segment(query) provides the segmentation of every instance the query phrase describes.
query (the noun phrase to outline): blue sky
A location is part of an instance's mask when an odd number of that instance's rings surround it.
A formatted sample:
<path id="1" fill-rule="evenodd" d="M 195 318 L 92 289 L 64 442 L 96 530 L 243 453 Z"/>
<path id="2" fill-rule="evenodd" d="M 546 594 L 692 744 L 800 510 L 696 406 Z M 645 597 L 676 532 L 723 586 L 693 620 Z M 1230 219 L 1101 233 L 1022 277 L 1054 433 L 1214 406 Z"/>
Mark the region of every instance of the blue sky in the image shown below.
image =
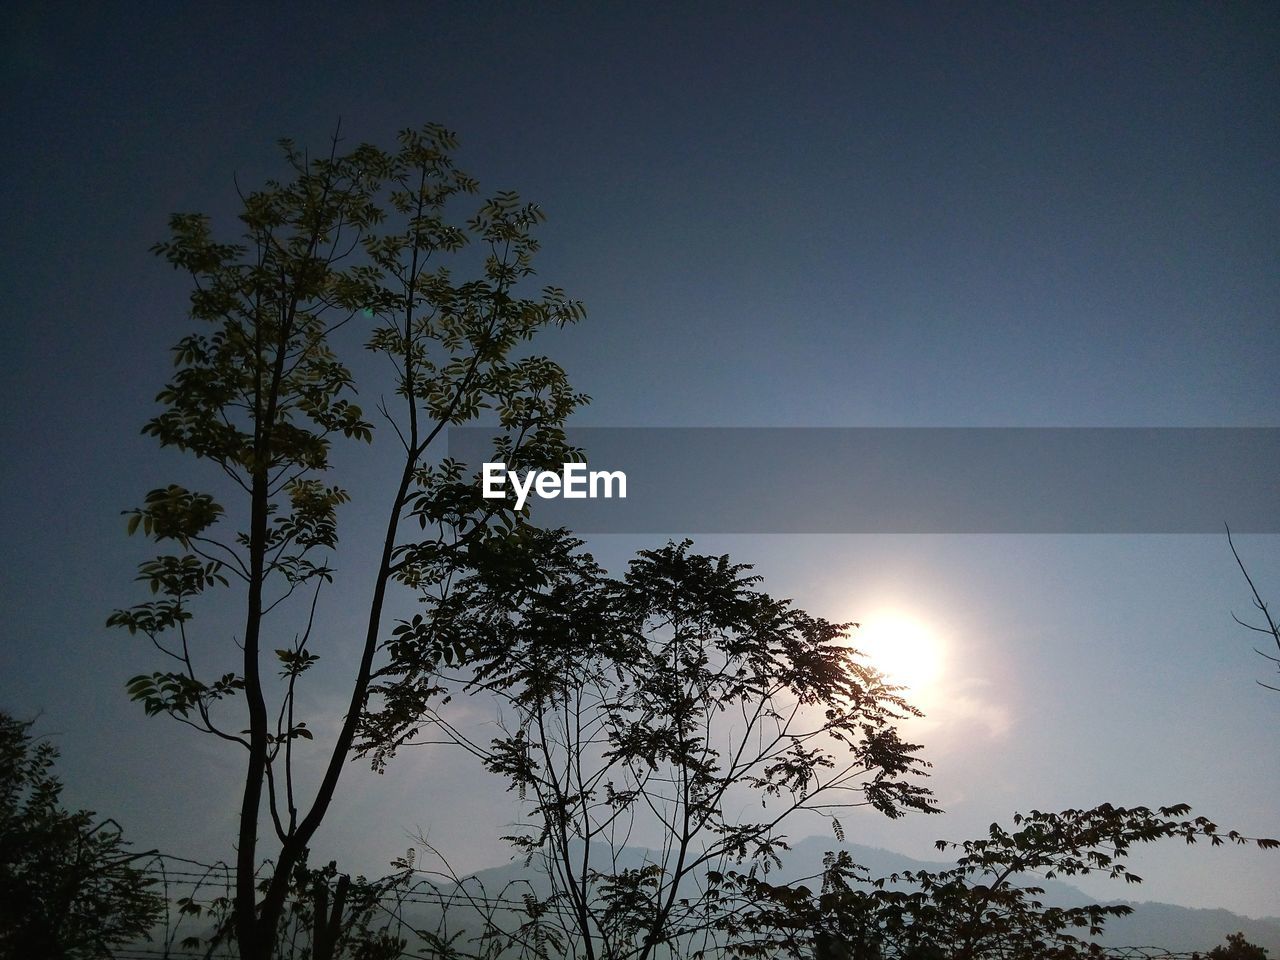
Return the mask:
<path id="1" fill-rule="evenodd" d="M 549 212 L 538 273 L 588 304 L 588 321 L 540 343 L 594 399 L 580 426 L 1279 426 L 1280 16 L 1270 4 L 919 4 L 853 8 L 748 6 L 390 5 L 356 16 L 344 5 L 267 14 L 246 4 L 187 10 L 108 5 L 74 18 L 28 7 L 4 41 L 9 147 L 4 180 L 4 577 L 0 704 L 59 735 L 69 798 L 118 817 L 141 845 L 223 856 L 231 838 L 237 756 L 128 704 L 123 679 L 155 667 L 142 645 L 102 628 L 106 613 L 137 598 L 131 576 L 142 545 L 125 540 L 119 511 L 193 468 L 138 435 L 170 367 L 168 347 L 188 330 L 185 283 L 147 252 L 174 210 L 234 213 L 235 188 L 277 172 L 276 138 L 321 147 L 340 116 L 347 137 L 389 145 L 397 129 L 435 120 L 460 133 L 460 162 L 489 190 L 515 188 Z M 947 816 L 888 824 L 865 816 L 850 837 L 922 856 L 934 837 L 963 838 L 1020 808 L 1187 801 L 1218 822 L 1253 834 L 1280 835 L 1280 770 L 1274 757 L 1280 698 L 1254 684 L 1267 670 L 1229 614 L 1248 614 L 1248 593 L 1220 536 L 716 536 L 697 545 L 757 565 L 769 589 L 831 619 L 912 618 L 934 637 L 944 666 L 923 697 L 931 718 L 919 728 Z M 379 779 L 352 769 L 318 846 L 371 873 L 403 849 L 417 825 L 477 867 L 501 861 L 505 801 L 460 757 L 416 754 Z M 1170 850 L 1151 855 L 1144 896 L 1275 915 L 1280 859 L 1252 853 Z M 1259 583 L 1280 595 L 1280 550 L 1273 535 L 1239 539 Z M 607 536 L 591 546 L 612 567 L 657 538 Z M 333 687 L 317 686 L 317 705 L 336 693 L 343 649 L 336 612 Z M 359 550 L 364 507 L 356 502 L 346 516 L 349 545 Z"/>

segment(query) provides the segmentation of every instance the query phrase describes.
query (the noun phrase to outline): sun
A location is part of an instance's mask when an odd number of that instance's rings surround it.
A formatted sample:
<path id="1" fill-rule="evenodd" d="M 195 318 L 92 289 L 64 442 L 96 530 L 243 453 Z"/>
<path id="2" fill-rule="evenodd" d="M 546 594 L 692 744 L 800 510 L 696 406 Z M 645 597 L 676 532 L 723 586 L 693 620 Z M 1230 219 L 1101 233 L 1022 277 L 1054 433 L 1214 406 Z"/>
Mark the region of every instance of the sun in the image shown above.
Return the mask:
<path id="1" fill-rule="evenodd" d="M 851 637 L 853 646 L 865 653 L 870 664 L 885 674 L 890 682 L 907 688 L 907 692 L 919 698 L 932 692 L 943 673 L 943 649 L 935 632 L 916 619 L 892 612 L 867 617 Z"/>

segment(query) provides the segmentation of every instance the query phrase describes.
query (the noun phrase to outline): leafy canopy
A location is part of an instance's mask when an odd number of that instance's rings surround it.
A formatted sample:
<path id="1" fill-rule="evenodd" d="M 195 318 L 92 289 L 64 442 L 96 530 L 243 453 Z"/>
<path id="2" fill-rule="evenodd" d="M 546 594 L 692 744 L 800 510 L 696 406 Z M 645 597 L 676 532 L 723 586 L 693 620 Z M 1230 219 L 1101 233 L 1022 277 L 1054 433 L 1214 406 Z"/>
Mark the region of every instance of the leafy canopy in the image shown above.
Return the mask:
<path id="1" fill-rule="evenodd" d="M 158 396 L 162 411 L 143 428 L 146 435 L 217 468 L 221 485 L 201 492 L 175 482 L 151 491 L 129 517 L 129 530 L 154 540 L 166 550 L 139 567 L 153 598 L 112 614 L 108 623 L 149 638 L 168 668 L 132 677 L 128 692 L 151 715 L 165 715 L 245 748 L 246 756 L 237 849 L 236 938 L 242 957 L 264 960 L 274 955 L 292 873 L 327 814 L 386 648 L 382 620 L 390 586 L 448 594 L 475 541 L 521 528 L 528 518 L 507 502 L 485 500 L 462 464 L 437 455 L 442 430 L 492 412 L 498 421 L 494 455 L 517 469 L 557 465 L 577 456 L 565 443 L 562 422 L 586 397 L 571 390 L 562 368 L 546 357 L 520 354 L 539 330 L 580 320 L 584 309 L 554 286 L 526 295 L 542 212 L 507 191 L 473 204 L 477 183 L 454 165 L 455 136 L 440 126 L 403 131 L 393 152 L 365 144 L 316 158 L 282 141 L 289 177 L 242 196 L 239 241 L 222 243 L 203 214 L 178 214 L 156 252 L 191 278 L 190 314 L 200 328 L 177 342 L 174 375 Z M 348 701 L 334 723 L 310 723 L 301 716 L 296 687 L 321 656 L 316 641 L 328 625 L 320 610 L 320 587 L 333 579 L 339 508 L 350 496 L 334 469 L 333 445 L 372 443 L 375 420 L 358 405 L 351 340 L 386 360 L 386 379 L 358 386 L 373 397 L 393 452 L 384 538 L 365 560 L 343 559 L 371 589 L 358 643 L 339 637 L 341 649 L 356 651 Z M 194 608 L 207 593 L 242 588 L 223 608 L 243 615 L 243 630 L 216 639 L 193 630 Z M 318 785 L 307 789 L 295 774 L 295 750 L 324 749 Z M 261 891 L 254 882 L 262 863 L 263 822 L 274 831 L 273 866 Z M 317 742 L 318 729 L 337 730 L 328 745 Z M 307 604 L 285 603 L 300 589 Z"/>
<path id="2" fill-rule="evenodd" d="M 760 591 L 748 566 L 691 552 L 689 541 L 639 553 L 621 578 L 610 577 L 565 532 L 529 530 L 473 544 L 469 573 L 450 595 L 395 628 L 391 666 L 380 678 L 381 709 L 367 715 L 363 746 L 378 766 L 399 746 L 442 733 L 468 745 L 530 805 L 525 829 L 509 838 L 528 859 L 540 858 L 555 891 L 529 914 L 544 930 L 552 916 L 561 922 L 555 936 L 564 956 L 644 958 L 669 949 L 682 956 L 696 939 L 729 940 L 736 903 L 728 894 L 724 874 L 737 864 L 768 872 L 787 848 L 785 822 L 805 810 L 833 817 L 850 807 L 869 806 L 888 816 L 935 809 L 929 791 L 916 780 L 928 766 L 898 734 L 895 722 L 916 713 L 850 645 L 847 626 L 816 618 Z M 487 744 L 467 742 L 435 706 L 456 690 L 495 694 L 505 708 L 501 735 Z M 623 849 L 635 839 L 651 848 L 643 865 L 624 865 Z"/>

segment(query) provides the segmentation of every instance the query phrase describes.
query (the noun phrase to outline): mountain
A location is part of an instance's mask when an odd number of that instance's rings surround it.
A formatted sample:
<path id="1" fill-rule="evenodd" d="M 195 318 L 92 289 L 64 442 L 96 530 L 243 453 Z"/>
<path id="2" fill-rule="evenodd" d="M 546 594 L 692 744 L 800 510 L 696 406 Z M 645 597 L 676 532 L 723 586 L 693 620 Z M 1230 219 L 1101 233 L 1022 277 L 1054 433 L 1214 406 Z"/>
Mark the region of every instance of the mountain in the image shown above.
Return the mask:
<path id="1" fill-rule="evenodd" d="M 1111 945 L 1134 945 L 1159 944 L 1173 950 L 1206 950 L 1223 943 L 1230 933 L 1242 932 L 1247 940 L 1266 949 L 1272 957 L 1280 956 L 1280 921 L 1245 917 L 1223 909 L 1196 909 L 1155 902 L 1109 901 L 1134 906 L 1134 914 L 1108 922 L 1105 942 Z"/>
<path id="2" fill-rule="evenodd" d="M 1267 949 L 1271 956 L 1280 960 L 1280 918 L 1253 919 L 1221 909 L 1196 909 L 1155 902 L 1137 902 L 1117 899 L 1100 902 L 1132 906 L 1133 914 L 1108 920 L 1100 942 L 1108 946 L 1157 946 L 1176 952 L 1206 951 L 1225 942 L 1228 933 L 1243 932 L 1247 940 Z M 783 855 L 783 867 L 773 872 L 778 882 L 795 881 L 821 874 L 824 853 L 834 849 L 844 850 L 873 877 L 885 877 L 908 870 L 936 872 L 952 868 L 955 862 L 917 860 L 888 850 L 849 843 L 837 845 L 829 838 L 809 837 L 795 842 L 790 852 Z M 1058 879 L 1046 880 L 1038 877 L 1025 880 L 1045 890 L 1044 901 L 1064 908 L 1099 902 L 1068 883 Z M 520 862 L 479 871 L 475 876 L 491 892 L 500 890 L 508 884 L 529 881 L 531 874 Z M 643 849 L 625 848 L 619 858 L 619 867 L 638 867 L 653 856 Z M 540 893 L 546 893 L 545 877 L 534 879 L 530 887 Z"/>
<path id="3" fill-rule="evenodd" d="M 1156 902 L 1120 900 L 1097 901 L 1070 884 L 1057 879 L 1027 878 L 1026 882 L 1045 889 L 1045 902 L 1064 907 L 1079 906 L 1096 902 L 1131 905 L 1135 912 L 1127 916 L 1108 920 L 1100 942 L 1109 946 L 1157 946 L 1173 951 L 1205 951 L 1223 943 L 1229 933 L 1242 932 L 1249 941 L 1267 949 L 1271 956 L 1280 958 L 1280 918 L 1253 919 L 1221 909 L 1196 909 Z M 882 877 L 907 870 L 936 872 L 954 867 L 954 862 L 917 860 L 882 849 L 847 843 L 836 847 L 848 852 L 853 861 L 866 867 L 871 877 Z M 820 837 L 810 837 L 796 842 L 783 866 L 788 880 L 820 873 L 824 852 L 833 849 L 832 840 Z"/>

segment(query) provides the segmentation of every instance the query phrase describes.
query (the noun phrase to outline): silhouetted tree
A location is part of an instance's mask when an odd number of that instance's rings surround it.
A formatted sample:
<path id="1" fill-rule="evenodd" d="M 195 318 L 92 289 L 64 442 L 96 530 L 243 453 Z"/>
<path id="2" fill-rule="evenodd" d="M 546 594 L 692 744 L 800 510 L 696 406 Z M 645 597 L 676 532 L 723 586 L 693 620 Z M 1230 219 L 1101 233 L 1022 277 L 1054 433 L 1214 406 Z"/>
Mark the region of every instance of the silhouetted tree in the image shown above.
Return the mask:
<path id="1" fill-rule="evenodd" d="M 1280 848 L 1277 840 L 1245 837 L 1234 831 L 1223 832 L 1205 817 L 1187 818 L 1188 806 L 1119 808 L 1106 804 L 1092 809 L 1015 815 L 1013 832 L 992 823 L 987 838 L 959 843 L 937 842 L 939 850 L 960 850 L 956 868 L 940 871 L 911 871 L 873 880 L 844 853 L 828 854 L 819 894 L 800 883 L 774 887 L 761 878 L 737 872 L 730 878 L 738 893 L 755 905 L 741 919 L 758 936 L 743 955 L 840 957 L 839 949 L 852 960 L 908 960 L 919 957 L 945 957 L 949 960 L 1071 960 L 1112 955 L 1095 942 L 1108 918 L 1132 913 L 1129 906 L 1096 904 L 1067 908 L 1046 905 L 1035 879 L 1101 873 L 1136 884 L 1142 881 L 1123 862 L 1134 845 L 1165 839 L 1258 845 L 1266 850 Z"/>
<path id="2" fill-rule="evenodd" d="M 1214 948 L 1207 955 L 1208 960 L 1267 960 L 1267 950 L 1251 943 L 1245 939 L 1243 933 L 1238 932 L 1228 936 L 1227 943 Z"/>
<path id="3" fill-rule="evenodd" d="M 914 780 L 929 765 L 916 756 L 919 747 L 900 739 L 894 722 L 917 713 L 848 644 L 848 626 L 815 618 L 759 591 L 747 566 L 689 552 L 689 541 L 639 553 L 622 578 L 610 577 L 564 532 L 528 530 L 473 543 L 472 572 L 449 597 L 395 629 L 394 671 L 382 689 L 383 710 L 369 713 L 365 745 L 380 765 L 395 746 L 442 731 L 465 743 L 531 805 L 532 822 L 510 840 L 530 859 L 542 857 L 554 893 L 534 906 L 542 923 L 549 913 L 560 922 L 557 956 L 607 959 L 700 955 L 736 941 L 744 902 L 726 877 L 734 867 L 767 873 L 787 848 L 785 823 L 803 809 L 834 816 L 866 804 L 893 818 L 909 810 L 935 811 L 929 791 Z M 508 710 L 502 735 L 488 744 L 470 743 L 430 708 L 433 698 L 450 685 L 498 695 Z M 625 846 L 646 842 L 643 862 L 628 862 Z M 450 644 L 465 652 L 454 671 Z"/>
<path id="4" fill-rule="evenodd" d="M 531 299 L 518 294 L 532 269 L 540 211 L 506 192 L 486 201 L 465 221 L 455 222 L 454 205 L 477 187 L 450 159 L 455 137 L 438 125 L 403 133 L 395 153 L 364 144 L 343 155 L 336 135 L 328 157 L 312 158 L 283 141 L 292 179 L 243 196 L 242 243 L 218 243 L 207 218 L 191 213 L 172 217 L 172 237 L 155 251 L 192 277 L 191 314 L 205 328 L 178 341 L 175 376 L 159 395 L 163 410 L 143 432 L 215 466 L 224 484 L 217 495 L 173 484 L 150 492 L 143 506 L 130 513 L 129 528 L 175 548 L 139 568 L 155 599 L 112 614 L 109 623 L 149 637 L 171 669 L 134 677 L 128 691 L 151 714 L 165 714 L 243 748 L 246 762 L 237 838 L 235 918 L 239 951 L 246 960 L 270 958 L 294 868 L 322 823 L 351 748 L 376 670 L 387 591 L 394 582 L 445 592 L 470 542 L 496 523 L 517 530 L 524 520 L 506 501 L 486 501 L 459 463 L 432 459 L 443 428 L 472 420 L 487 407 L 502 423 L 493 456 L 514 468 L 557 466 L 569 458 L 560 424 L 584 397 L 571 391 L 560 367 L 543 357 L 509 358 L 513 349 L 546 327 L 578 320 L 583 309 L 554 287 Z M 373 426 L 350 398 L 356 386 L 339 344 L 338 331 L 366 322 L 365 346 L 389 358 L 396 405 L 379 404 L 401 450 L 382 542 L 363 565 L 346 554 L 346 564 L 371 586 L 346 703 L 316 787 L 305 791 L 294 775 L 294 754 L 314 733 L 297 711 L 296 684 L 316 661 L 318 588 L 334 576 L 327 557 L 337 546 L 337 509 L 349 496 L 332 478 L 330 448 L 334 440 L 372 441 Z M 242 631 L 236 638 L 197 638 L 190 624 L 198 597 L 234 582 L 241 588 Z M 474 280 L 456 281 L 447 264 L 473 240 L 483 247 Z M 210 674 L 206 665 L 234 651 L 235 669 Z M 254 878 L 267 858 L 272 863 L 261 894 Z M 276 840 L 271 850 L 258 837 L 267 823 Z M 293 635 L 293 642 L 273 648 L 269 638 Z M 310 598 L 285 603 L 298 590 Z M 293 624 L 277 622 L 292 610 Z"/>
<path id="5" fill-rule="evenodd" d="M 131 854 L 114 820 L 98 820 L 91 811 L 67 811 L 60 806 L 61 782 L 52 770 L 59 751 L 49 741 L 36 741 L 30 734 L 31 725 L 0 712 L 0 959 L 82 960 L 110 955 L 111 949 L 144 936 L 160 914 L 161 902 L 143 873 L 134 866 L 139 855 Z"/>

